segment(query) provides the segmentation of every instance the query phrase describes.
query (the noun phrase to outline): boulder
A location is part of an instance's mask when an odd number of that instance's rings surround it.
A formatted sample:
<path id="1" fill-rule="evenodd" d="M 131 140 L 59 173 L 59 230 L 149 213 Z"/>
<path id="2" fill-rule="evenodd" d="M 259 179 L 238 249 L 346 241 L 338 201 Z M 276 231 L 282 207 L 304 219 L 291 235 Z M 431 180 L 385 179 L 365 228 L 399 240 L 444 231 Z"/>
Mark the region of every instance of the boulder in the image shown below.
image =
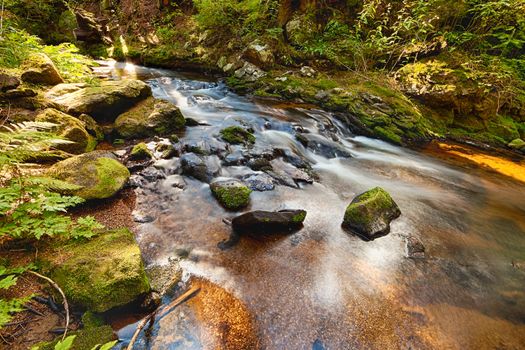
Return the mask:
<path id="1" fill-rule="evenodd" d="M 401 215 L 401 211 L 388 192 L 378 186 L 355 197 L 346 209 L 343 222 L 343 226 L 362 236 L 367 239 L 373 239 L 379 236 L 389 233 L 390 229 L 390 222 Z"/>
<path id="2" fill-rule="evenodd" d="M 48 56 L 42 53 L 36 53 L 30 55 L 22 65 L 21 69 L 23 70 L 21 77 L 22 81 L 35 84 L 52 85 L 63 83 L 64 81 L 53 62 Z"/>
<path id="3" fill-rule="evenodd" d="M 105 136 L 104 130 L 102 126 L 101 126 L 90 116 L 86 114 L 82 114 L 77 118 L 84 123 L 86 131 L 91 135 L 98 141 L 100 141 L 104 140 Z"/>
<path id="4" fill-rule="evenodd" d="M 210 189 L 217 200 L 226 208 L 232 210 L 236 210 L 247 206 L 249 202 L 251 190 L 239 180 L 230 178 L 220 178 L 213 180 L 210 184 Z"/>
<path id="5" fill-rule="evenodd" d="M 61 137 L 74 143 L 61 144 L 57 145 L 56 148 L 63 151 L 74 154 L 79 154 L 92 151 L 95 147 L 97 143 L 94 137 L 88 133 L 83 122 L 76 118 L 51 108 L 48 108 L 38 115 L 34 120 L 38 122 L 49 122 L 57 125 L 52 131 Z"/>
<path id="6" fill-rule="evenodd" d="M 274 212 L 257 210 L 240 215 L 234 218 L 231 223 L 233 231 L 238 234 L 254 233 L 257 234 L 284 233 L 292 231 L 301 228 L 307 214 L 305 210 L 290 210 L 282 210 Z"/>
<path id="7" fill-rule="evenodd" d="M 72 304 L 97 312 L 104 312 L 116 307 L 125 305 L 137 299 L 150 291 L 150 286 L 145 273 L 140 251 L 132 233 L 127 229 L 120 229 L 101 234 L 90 240 L 61 246 L 48 258 L 51 267 L 49 272 L 54 281 L 62 288 L 68 299 Z"/>
<path id="8" fill-rule="evenodd" d="M 180 157 L 181 166 L 182 170 L 182 174 L 193 177 L 201 181 L 205 182 L 209 182 L 213 177 L 217 176 L 220 172 L 220 168 L 210 167 L 208 163 L 200 156 L 194 153 L 186 153 Z"/>
<path id="9" fill-rule="evenodd" d="M 248 62 L 245 62 L 243 66 L 235 71 L 234 74 L 236 78 L 242 79 L 249 82 L 253 82 L 265 76 L 266 76 L 266 72 L 263 71 L 259 68 L 253 64 Z"/>
<path id="10" fill-rule="evenodd" d="M 83 187 L 74 194 L 85 199 L 102 199 L 111 197 L 119 191 L 126 183 L 130 175 L 128 169 L 118 161 L 115 158 L 111 153 L 102 151 L 94 151 L 66 159 L 55 164 L 48 170 L 49 175 L 60 180 L 81 186 Z"/>
<path id="11" fill-rule="evenodd" d="M 20 81 L 17 76 L 11 74 L 6 72 L 0 71 L 0 92 L 5 92 L 5 91 L 17 88 L 20 84 Z"/>
<path id="12" fill-rule="evenodd" d="M 253 133 L 239 126 L 232 126 L 224 128 L 220 132 L 221 138 L 225 141 L 231 144 L 250 144 L 255 142 L 255 137 Z"/>
<path id="13" fill-rule="evenodd" d="M 257 66 L 267 67 L 272 65 L 274 62 L 274 56 L 270 48 L 266 45 L 262 44 L 256 40 L 249 45 L 245 50 L 243 54 L 243 58 Z M 223 68 L 226 63 L 225 62 L 221 68 Z"/>
<path id="14" fill-rule="evenodd" d="M 158 135 L 166 135 L 185 128 L 185 120 L 178 107 L 168 101 L 160 100 L 150 97 L 130 109 L 119 116 L 115 121 L 115 128 L 120 135 L 125 138 L 133 138 L 146 137 Z"/>
<path id="15" fill-rule="evenodd" d="M 113 122 L 117 116 L 121 114 L 136 104 L 140 101 L 145 99 L 151 95 L 151 89 L 147 84 L 139 80 L 121 80 L 119 81 L 102 81 L 99 86 L 91 86 L 80 88 L 78 84 L 63 86 L 56 90 L 48 91 L 47 96 L 56 96 L 49 99 L 53 102 L 63 111 L 73 115 L 88 114 L 97 121 Z"/>
<path id="16" fill-rule="evenodd" d="M 130 159 L 135 160 L 144 160 L 153 158 L 153 155 L 144 142 L 135 145 L 132 149 L 130 153 Z"/>

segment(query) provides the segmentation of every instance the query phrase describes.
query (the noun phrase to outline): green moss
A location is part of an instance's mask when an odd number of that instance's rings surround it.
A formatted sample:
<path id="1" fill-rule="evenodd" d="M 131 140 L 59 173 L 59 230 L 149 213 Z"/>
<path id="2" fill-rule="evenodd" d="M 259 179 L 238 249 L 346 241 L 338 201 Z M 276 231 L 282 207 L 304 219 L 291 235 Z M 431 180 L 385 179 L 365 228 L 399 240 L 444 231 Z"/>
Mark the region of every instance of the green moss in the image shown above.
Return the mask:
<path id="1" fill-rule="evenodd" d="M 74 194 L 85 199 L 101 199 L 108 198 L 112 196 L 123 187 L 130 175 L 129 170 L 118 161 L 107 157 L 107 153 L 101 152 L 92 152 L 70 158 L 57 163 L 49 169 L 49 174 L 53 177 L 83 187 Z"/>
<path id="2" fill-rule="evenodd" d="M 100 316 L 90 311 L 86 311 L 81 317 L 82 323 L 84 326 L 84 328 L 90 328 L 99 327 L 104 325 L 104 319 Z"/>
<path id="3" fill-rule="evenodd" d="M 251 191 L 248 187 L 243 185 L 241 186 L 222 187 L 218 186 L 216 187 L 212 186 L 211 188 L 214 195 L 221 204 L 228 209 L 235 210 L 244 207 L 248 205 Z"/>
<path id="4" fill-rule="evenodd" d="M 347 224 L 351 223 L 355 225 L 366 225 L 374 220 L 376 213 L 380 212 L 383 210 L 397 206 L 389 194 L 383 188 L 377 187 L 361 194 L 354 199 L 351 204 L 349 204 L 345 212 L 343 224 Z"/>
<path id="5" fill-rule="evenodd" d="M 402 132 L 394 126 L 388 127 L 389 128 L 383 127 L 378 126 L 374 128 L 374 132 L 383 140 L 391 142 L 395 144 L 402 144 Z"/>
<path id="6" fill-rule="evenodd" d="M 149 149 L 148 149 L 146 143 L 142 142 L 133 147 L 130 154 L 130 158 L 134 160 L 138 160 L 151 159 L 153 156 Z"/>
<path id="7" fill-rule="evenodd" d="M 97 345 L 104 344 L 111 341 L 115 339 L 115 336 L 112 329 L 110 325 L 98 326 L 100 327 L 87 328 L 72 332 L 68 332 L 68 335 L 76 335 L 76 337 L 70 350 L 91 350 Z M 41 343 L 37 344 L 38 350 L 54 350 L 57 343 L 61 340 L 62 336 L 58 336 L 55 340 L 51 342 Z"/>
<path id="8" fill-rule="evenodd" d="M 51 270 L 47 272 L 61 287 L 71 303 L 95 312 L 104 312 L 112 308 L 129 303 L 150 290 L 149 283 L 145 273 L 140 251 L 132 233 L 126 228 L 105 233 L 87 242 L 74 243 L 58 248 L 54 256 L 44 257 L 50 260 Z M 54 260 L 61 258 L 65 260 Z"/>
<path id="9" fill-rule="evenodd" d="M 300 223 L 304 222 L 306 215 L 306 211 L 303 211 L 293 217 L 292 220 L 292 222 L 296 223 Z"/>
<path id="10" fill-rule="evenodd" d="M 255 136 L 249 131 L 241 127 L 237 126 L 232 126 L 225 128 L 220 131 L 221 138 L 225 141 L 232 144 L 251 143 L 255 143 Z"/>

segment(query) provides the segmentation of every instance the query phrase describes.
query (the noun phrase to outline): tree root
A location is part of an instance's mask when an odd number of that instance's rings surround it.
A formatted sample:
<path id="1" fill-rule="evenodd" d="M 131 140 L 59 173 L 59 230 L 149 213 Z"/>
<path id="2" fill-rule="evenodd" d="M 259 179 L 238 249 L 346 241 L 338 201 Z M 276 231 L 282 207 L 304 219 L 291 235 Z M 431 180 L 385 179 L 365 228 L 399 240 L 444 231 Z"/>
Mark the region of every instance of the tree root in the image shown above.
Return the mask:
<path id="1" fill-rule="evenodd" d="M 60 293 L 63 299 L 63 304 L 65 312 L 65 323 L 63 337 L 62 335 L 62 340 L 64 340 L 66 336 L 68 331 L 70 318 L 69 317 L 69 305 L 66 297 L 64 293 L 60 287 L 59 288 L 58 284 L 48 277 L 45 276 L 33 271 L 29 270 L 27 272 L 47 281 L 48 282 Z"/>

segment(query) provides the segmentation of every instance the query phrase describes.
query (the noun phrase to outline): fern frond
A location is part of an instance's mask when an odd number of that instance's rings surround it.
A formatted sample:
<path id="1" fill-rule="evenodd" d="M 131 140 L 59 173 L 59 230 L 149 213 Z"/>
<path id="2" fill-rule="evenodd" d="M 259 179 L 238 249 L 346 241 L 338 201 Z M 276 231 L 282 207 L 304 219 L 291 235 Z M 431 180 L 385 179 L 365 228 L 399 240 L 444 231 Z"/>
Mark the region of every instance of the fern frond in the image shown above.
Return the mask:
<path id="1" fill-rule="evenodd" d="M 34 177 L 24 178 L 25 184 L 31 186 L 39 186 L 49 191 L 58 192 L 63 194 L 70 193 L 80 190 L 83 187 L 78 185 L 73 184 L 60 180 L 48 177 L 38 176 L 40 177 Z"/>

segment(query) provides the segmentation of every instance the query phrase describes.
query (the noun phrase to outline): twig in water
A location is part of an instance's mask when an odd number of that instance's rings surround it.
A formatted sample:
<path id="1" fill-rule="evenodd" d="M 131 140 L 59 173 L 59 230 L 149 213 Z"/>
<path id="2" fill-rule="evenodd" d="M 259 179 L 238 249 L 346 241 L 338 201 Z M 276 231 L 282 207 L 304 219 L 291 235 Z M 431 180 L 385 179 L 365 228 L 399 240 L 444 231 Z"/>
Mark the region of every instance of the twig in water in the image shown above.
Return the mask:
<path id="1" fill-rule="evenodd" d="M 63 299 L 63 304 L 65 311 L 65 323 L 64 332 L 62 338 L 62 340 L 64 340 L 67 334 L 68 329 L 69 325 L 69 307 L 67 299 L 64 293 L 60 287 L 59 288 L 58 284 L 51 279 L 36 272 L 29 270 L 27 272 L 32 274 L 40 278 L 45 280 L 51 284 L 61 295 Z"/>
<path id="2" fill-rule="evenodd" d="M 157 313 L 159 314 L 160 319 L 176 307 L 189 299 L 195 295 L 200 291 L 200 287 L 192 287 L 187 291 L 180 296 L 169 304 L 165 306 L 160 310 L 157 309 L 147 316 L 138 324 L 137 328 L 130 341 L 126 349 L 127 350 L 132 350 L 133 346 L 137 339 L 141 331 L 150 320 L 152 323 Z"/>

